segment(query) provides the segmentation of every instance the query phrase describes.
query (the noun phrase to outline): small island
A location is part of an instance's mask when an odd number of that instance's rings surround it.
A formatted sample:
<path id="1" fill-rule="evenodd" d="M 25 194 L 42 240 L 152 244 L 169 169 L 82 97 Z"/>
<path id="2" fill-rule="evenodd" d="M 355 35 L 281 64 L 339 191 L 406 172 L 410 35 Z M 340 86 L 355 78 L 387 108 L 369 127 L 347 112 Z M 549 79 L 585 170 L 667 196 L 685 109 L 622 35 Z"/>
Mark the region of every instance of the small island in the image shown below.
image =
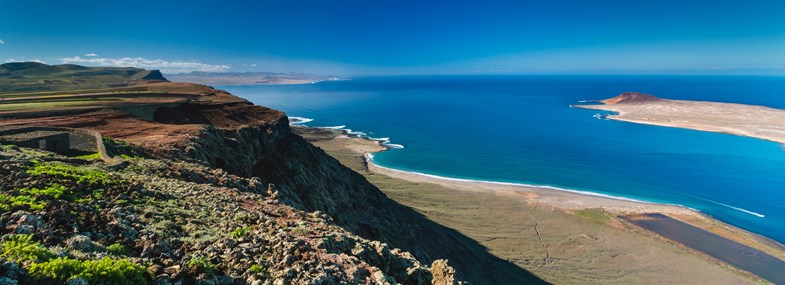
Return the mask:
<path id="1" fill-rule="evenodd" d="M 616 114 L 606 116 L 608 119 L 661 126 L 674 127 L 730 134 L 751 137 L 785 144 L 785 110 L 776 109 L 767 107 L 729 103 L 662 99 L 651 95 L 634 92 L 625 92 L 615 97 L 600 101 L 604 105 L 574 105 L 574 107 L 616 112 Z"/>

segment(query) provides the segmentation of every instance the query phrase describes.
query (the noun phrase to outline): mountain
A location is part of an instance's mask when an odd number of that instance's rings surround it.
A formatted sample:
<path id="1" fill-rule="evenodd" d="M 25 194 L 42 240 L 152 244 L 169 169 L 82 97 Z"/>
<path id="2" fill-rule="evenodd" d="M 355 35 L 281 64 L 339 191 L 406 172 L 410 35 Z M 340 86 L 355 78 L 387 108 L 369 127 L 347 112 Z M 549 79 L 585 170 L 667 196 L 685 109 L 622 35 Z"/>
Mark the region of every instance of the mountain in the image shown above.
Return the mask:
<path id="1" fill-rule="evenodd" d="M 70 64 L 50 65 L 34 62 L 15 62 L 0 65 L 0 92 L 17 92 L 92 89 L 117 87 L 129 85 L 129 81 L 138 80 L 166 80 L 159 71 L 148 71 L 143 69 L 130 67 L 88 67 Z"/>

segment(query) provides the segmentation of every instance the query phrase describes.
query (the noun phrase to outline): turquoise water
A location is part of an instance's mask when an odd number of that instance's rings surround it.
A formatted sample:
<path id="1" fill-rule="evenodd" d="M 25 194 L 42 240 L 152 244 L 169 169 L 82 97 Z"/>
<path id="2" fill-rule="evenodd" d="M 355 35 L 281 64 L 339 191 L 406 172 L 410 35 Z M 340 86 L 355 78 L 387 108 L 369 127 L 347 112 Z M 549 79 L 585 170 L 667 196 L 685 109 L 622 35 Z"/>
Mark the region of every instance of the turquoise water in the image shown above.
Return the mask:
<path id="1" fill-rule="evenodd" d="M 664 98 L 729 102 L 760 105 L 785 109 L 785 77 L 695 76 L 412 76 L 408 77 L 365 77 L 303 85 L 275 86 L 235 86 L 222 88 L 258 104 L 282 110 L 291 116 L 310 118 L 309 126 L 342 126 L 375 138 L 390 138 L 390 143 L 405 147 L 378 154 L 374 158 L 380 165 L 404 170 L 457 178 L 545 185 L 655 202 L 678 204 L 693 208 L 740 227 L 785 243 L 785 147 L 776 143 L 738 136 L 620 122 L 594 118 L 598 111 L 570 108 L 581 100 L 604 99 L 626 91 L 646 92 Z"/>

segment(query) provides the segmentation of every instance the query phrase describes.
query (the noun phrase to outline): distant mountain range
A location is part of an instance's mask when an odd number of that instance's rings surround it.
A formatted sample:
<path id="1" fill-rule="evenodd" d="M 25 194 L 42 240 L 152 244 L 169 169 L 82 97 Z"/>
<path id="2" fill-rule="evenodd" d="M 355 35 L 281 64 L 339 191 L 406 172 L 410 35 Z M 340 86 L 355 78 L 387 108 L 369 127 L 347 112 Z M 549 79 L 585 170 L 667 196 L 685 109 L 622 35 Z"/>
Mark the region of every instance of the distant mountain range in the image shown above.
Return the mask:
<path id="1" fill-rule="evenodd" d="M 167 74 L 167 78 L 173 81 L 184 82 L 190 82 L 208 85 L 241 85 L 264 84 L 302 84 L 328 80 L 336 80 L 340 77 L 317 75 L 302 73 L 288 73 L 266 72 L 234 72 L 220 73 L 200 72 L 199 71 L 181 74 Z"/>
<path id="2" fill-rule="evenodd" d="M 135 81 L 167 81 L 159 71 L 128 67 L 88 67 L 70 64 L 50 65 L 34 62 L 14 62 L 0 65 L 0 92 L 50 91 L 55 90 L 88 89 L 116 87 L 124 86 Z"/>

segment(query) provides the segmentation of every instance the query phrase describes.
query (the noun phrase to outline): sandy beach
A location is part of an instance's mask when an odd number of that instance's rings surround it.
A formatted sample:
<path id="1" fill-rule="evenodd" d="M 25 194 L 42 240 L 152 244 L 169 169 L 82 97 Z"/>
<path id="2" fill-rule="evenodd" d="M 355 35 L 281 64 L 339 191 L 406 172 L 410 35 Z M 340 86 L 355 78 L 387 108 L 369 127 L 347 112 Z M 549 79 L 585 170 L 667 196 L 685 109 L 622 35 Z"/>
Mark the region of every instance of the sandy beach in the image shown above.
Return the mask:
<path id="1" fill-rule="evenodd" d="M 663 214 L 699 229 L 745 245 L 780 259 L 785 259 L 785 247 L 771 240 L 722 222 L 702 213 L 682 206 L 651 203 L 556 188 L 456 179 L 409 172 L 384 167 L 373 163 L 373 153 L 388 150 L 381 142 L 349 136 L 342 130 L 295 127 L 295 131 L 349 167 L 364 175 L 391 198 L 414 209 L 441 224 L 456 229 L 486 246 L 490 252 L 555 283 L 573 283 L 579 280 L 586 284 L 660 284 L 664 282 L 728 284 L 759 283 L 764 281 L 746 271 L 735 268 L 706 254 L 691 249 L 678 242 L 637 226 L 629 221 L 654 213 Z"/>
<path id="2" fill-rule="evenodd" d="M 683 215 L 704 216 L 693 210 L 680 206 L 651 203 L 607 196 L 587 192 L 581 193 L 575 190 L 561 189 L 549 187 L 530 186 L 518 184 L 506 183 L 484 182 L 449 178 L 403 171 L 377 165 L 373 162 L 371 153 L 365 155 L 370 171 L 393 177 L 419 183 L 432 183 L 463 191 L 485 191 L 492 192 L 514 199 L 519 199 L 525 201 L 536 201 L 542 204 L 565 209 L 586 209 L 601 208 L 607 211 L 619 214 L 646 213 L 654 212 Z"/>

